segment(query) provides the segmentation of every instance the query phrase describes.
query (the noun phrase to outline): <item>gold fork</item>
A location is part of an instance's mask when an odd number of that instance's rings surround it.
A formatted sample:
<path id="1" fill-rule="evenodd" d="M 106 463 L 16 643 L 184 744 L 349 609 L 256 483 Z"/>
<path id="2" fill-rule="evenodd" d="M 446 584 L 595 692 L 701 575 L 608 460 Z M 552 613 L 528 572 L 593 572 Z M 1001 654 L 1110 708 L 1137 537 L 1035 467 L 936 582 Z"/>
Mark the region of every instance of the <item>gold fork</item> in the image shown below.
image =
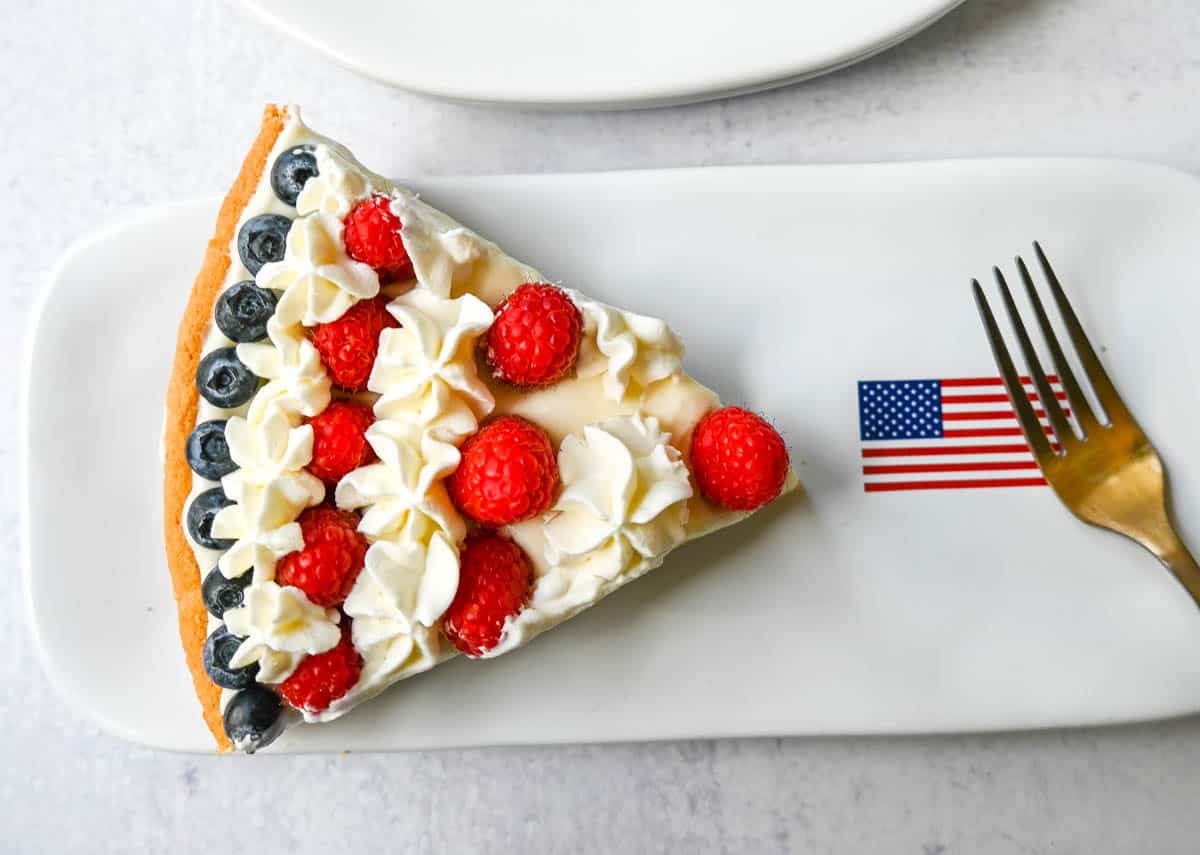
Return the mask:
<path id="1" fill-rule="evenodd" d="M 1021 382 L 979 281 L 972 281 L 975 300 L 997 364 L 1024 435 L 1045 478 L 1065 506 L 1084 522 L 1125 535 L 1153 553 L 1177 578 L 1200 606 L 1200 568 L 1173 526 L 1167 507 L 1165 474 L 1161 459 L 1119 396 L 1090 343 L 1039 243 L 1033 244 L 1037 258 L 1085 376 L 1103 412 L 1096 412 L 1085 398 L 1052 327 L 1025 262 L 1019 257 L 1015 260 L 1037 323 L 1080 431 L 1076 434 L 1050 385 L 1000 268 L 992 269 L 1030 375 L 1056 441 L 1049 439 Z"/>

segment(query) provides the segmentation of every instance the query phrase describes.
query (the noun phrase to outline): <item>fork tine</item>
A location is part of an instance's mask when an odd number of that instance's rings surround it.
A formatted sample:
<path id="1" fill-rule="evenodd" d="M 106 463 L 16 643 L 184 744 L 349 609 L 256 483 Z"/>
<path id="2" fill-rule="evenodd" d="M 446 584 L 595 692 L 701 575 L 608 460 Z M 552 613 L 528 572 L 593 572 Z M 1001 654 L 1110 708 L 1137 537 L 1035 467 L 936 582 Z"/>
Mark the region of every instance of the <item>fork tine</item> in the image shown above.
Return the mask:
<path id="1" fill-rule="evenodd" d="M 1066 418 L 1050 385 L 1046 378 L 1038 356 L 1018 311 L 1005 277 L 999 268 L 993 268 L 994 276 L 998 285 L 1012 326 L 1016 334 L 1023 357 L 1040 399 L 1044 410 L 1057 438 L 1059 445 L 1065 449 L 1068 444 L 1076 442 L 1076 437 Z M 1028 400 L 1023 388 L 1020 395 L 1023 400 Z"/>
<path id="2" fill-rule="evenodd" d="M 1050 350 L 1054 366 L 1069 403 L 1074 412 L 1082 430 L 1085 439 L 1090 431 L 1099 426 L 1099 422 L 1086 398 L 1064 353 L 1046 312 L 1042 301 L 1026 264 L 1022 258 L 1017 256 L 1016 263 L 1043 338 Z"/>
<path id="3" fill-rule="evenodd" d="M 990 343 L 994 358 L 1002 377 L 1025 437 L 1040 467 L 1056 456 L 1024 391 L 1024 387 L 1014 366 L 982 288 L 978 280 L 972 280 L 975 302 Z"/>
<path id="4" fill-rule="evenodd" d="M 1104 410 L 1110 426 L 1117 419 L 1128 420 L 1132 418 L 1120 398 L 1107 373 L 1102 366 L 1040 244 L 1035 241 L 1034 246 L 1040 265 L 1047 280 L 1059 311 L 1086 376 L 1092 386 L 1098 400 Z"/>

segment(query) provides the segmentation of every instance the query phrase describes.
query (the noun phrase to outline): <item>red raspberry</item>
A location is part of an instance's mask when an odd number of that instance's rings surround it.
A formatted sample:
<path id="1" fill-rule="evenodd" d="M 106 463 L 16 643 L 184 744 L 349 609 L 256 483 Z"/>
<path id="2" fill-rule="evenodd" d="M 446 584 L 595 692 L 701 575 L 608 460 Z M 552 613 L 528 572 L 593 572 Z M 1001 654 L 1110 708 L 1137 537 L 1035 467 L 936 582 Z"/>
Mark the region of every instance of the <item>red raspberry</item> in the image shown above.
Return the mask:
<path id="1" fill-rule="evenodd" d="M 302 550 L 288 554 L 281 559 L 276 569 L 276 582 L 282 586 L 293 586 L 302 590 L 313 603 L 328 607 L 336 606 L 345 600 L 363 566 L 367 545 L 365 538 L 356 530 L 358 519 L 355 514 L 327 506 L 320 506 L 304 511 L 298 519 L 302 532 L 305 546 Z"/>
<path id="2" fill-rule="evenodd" d="M 399 327 L 399 323 L 386 309 L 388 298 L 382 296 L 371 300 L 360 300 L 335 321 L 313 327 L 312 340 L 334 384 L 347 391 L 358 392 L 365 390 L 379 347 L 379 336 L 384 329 Z"/>
<path id="3" fill-rule="evenodd" d="M 538 426 L 518 416 L 502 416 L 487 424 L 462 445 L 459 467 L 447 478 L 447 486 L 452 500 L 461 512 L 480 523 L 500 526 L 527 520 L 545 512 L 553 502 L 559 485 L 559 476 L 555 452 L 546 433 Z"/>
<path id="4" fill-rule="evenodd" d="M 771 425 L 756 414 L 737 407 L 726 407 L 707 414 L 698 424 L 693 434 L 691 454 L 692 471 L 704 497 L 714 504 L 729 510 L 751 511 L 774 499 L 781 492 L 789 467 L 789 458 L 783 439 Z"/>
<path id="5" fill-rule="evenodd" d="M 549 385 L 568 375 L 574 366 L 579 347 L 582 323 L 580 311 L 565 293 L 554 285 L 540 284 L 523 284 L 502 301 L 495 311 L 495 319 L 486 336 L 486 359 L 497 378 L 522 387 L 536 387 Z"/>
<path id="6" fill-rule="evenodd" d="M 380 194 L 356 203 L 344 220 L 344 242 L 349 256 L 375 269 L 384 281 L 395 281 L 412 276 L 412 264 L 401 237 L 402 224 L 397 216 L 392 212 L 389 199 Z"/>
<path id="7" fill-rule="evenodd" d="M 444 616 L 444 633 L 457 649 L 471 657 L 478 657 L 494 647 L 499 641 L 506 619 L 520 612 L 527 602 L 532 587 L 533 573 L 529 559 L 522 549 L 511 541 L 491 533 L 474 534 L 466 540 L 461 550 L 459 584 L 453 601 Z"/>
<path id="8" fill-rule="evenodd" d="M 359 680 L 362 665 L 361 658 L 353 646 L 348 627 L 343 628 L 341 641 L 329 651 L 305 657 L 290 676 L 279 685 L 279 691 L 292 707 L 313 713 L 323 712 L 336 700 L 345 695 Z"/>
<path id="9" fill-rule="evenodd" d="M 353 401 L 334 401 L 321 413 L 307 420 L 313 431 L 313 452 L 311 460 L 307 467 L 308 471 L 323 481 L 327 487 L 332 487 L 350 471 L 366 464 L 374 458 L 373 450 L 365 439 L 365 432 L 375 420 L 371 409 L 363 404 Z"/>

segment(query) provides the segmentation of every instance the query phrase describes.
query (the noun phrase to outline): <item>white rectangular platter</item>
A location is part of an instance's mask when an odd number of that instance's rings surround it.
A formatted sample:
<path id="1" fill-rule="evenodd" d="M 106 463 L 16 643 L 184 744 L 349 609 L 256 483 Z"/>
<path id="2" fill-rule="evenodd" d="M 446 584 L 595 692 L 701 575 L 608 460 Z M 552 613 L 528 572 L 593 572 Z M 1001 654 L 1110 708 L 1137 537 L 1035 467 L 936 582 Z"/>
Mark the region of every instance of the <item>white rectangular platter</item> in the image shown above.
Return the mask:
<path id="1" fill-rule="evenodd" d="M 688 345 L 687 368 L 727 399 L 767 412 L 787 439 L 805 489 L 743 524 L 680 550 L 662 568 L 517 653 L 487 662 L 456 660 L 401 685 L 331 726 L 292 728 L 272 751 L 331 751 L 729 736 L 952 731 L 1090 724 L 1179 714 L 1200 709 L 1200 612 L 1166 572 L 1133 545 L 1075 522 L 1044 487 L 866 493 L 859 435 L 857 381 L 995 375 L 967 285 L 1038 239 L 1046 246 L 1123 393 L 1168 462 L 1183 532 L 1200 545 L 1200 451 L 1196 445 L 1200 351 L 1193 330 L 1200 311 L 1200 182 L 1154 166 L 1102 161 L 1009 160 L 863 166 L 735 168 L 416 181 L 427 198 L 554 278 L 608 302 L 668 319 Z M 69 252 L 51 277 L 31 347 L 26 405 L 27 585 L 31 618 L 48 673 L 63 694 L 114 733 L 150 745 L 200 752 L 211 748 L 183 663 L 161 542 L 159 435 L 176 324 L 215 217 L 215 200 L 157 208 L 87 239 Z"/>

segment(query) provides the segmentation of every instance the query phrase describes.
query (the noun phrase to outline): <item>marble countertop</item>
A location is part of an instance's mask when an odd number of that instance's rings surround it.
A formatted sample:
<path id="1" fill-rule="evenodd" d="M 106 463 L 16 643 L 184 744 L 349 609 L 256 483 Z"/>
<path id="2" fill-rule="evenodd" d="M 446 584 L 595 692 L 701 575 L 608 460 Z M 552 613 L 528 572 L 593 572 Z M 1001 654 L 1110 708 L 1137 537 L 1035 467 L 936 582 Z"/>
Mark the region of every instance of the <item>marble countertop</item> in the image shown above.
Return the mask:
<path id="1" fill-rule="evenodd" d="M 866 63 L 829 77 L 750 97 L 655 111 L 600 114 L 512 112 L 429 100 L 358 78 L 265 29 L 227 0 L 111 0 L 98 4 L 51 0 L 10 5 L 0 37 L 0 153 L 8 167 L 0 226 L 0 269 L 6 270 L 0 326 L 0 358 L 17 367 L 33 296 L 62 248 L 106 220 L 147 204 L 220 192 L 241 160 L 241 140 L 267 99 L 300 102 L 317 126 L 352 143 L 364 161 L 392 175 L 577 170 L 733 163 L 825 162 L 1023 154 L 1094 155 L 1149 159 L 1200 172 L 1200 5 L 1186 0 L 973 0 L 916 38 Z M 1200 838 L 1200 718 L 1104 729 L 962 737 L 789 739 L 460 751 L 369 756 L 265 756 L 249 761 L 161 753 L 119 742 L 62 705 L 35 663 L 17 568 L 21 546 L 15 414 L 20 371 L 10 367 L 0 385 L 0 568 L 9 584 L 0 587 L 0 715 L 0 823 L 9 852 L 205 851 L 236 835 L 253 852 L 337 851 L 379 845 L 410 852 L 843 852 L 930 855 L 958 853 L 1193 853 Z"/>

